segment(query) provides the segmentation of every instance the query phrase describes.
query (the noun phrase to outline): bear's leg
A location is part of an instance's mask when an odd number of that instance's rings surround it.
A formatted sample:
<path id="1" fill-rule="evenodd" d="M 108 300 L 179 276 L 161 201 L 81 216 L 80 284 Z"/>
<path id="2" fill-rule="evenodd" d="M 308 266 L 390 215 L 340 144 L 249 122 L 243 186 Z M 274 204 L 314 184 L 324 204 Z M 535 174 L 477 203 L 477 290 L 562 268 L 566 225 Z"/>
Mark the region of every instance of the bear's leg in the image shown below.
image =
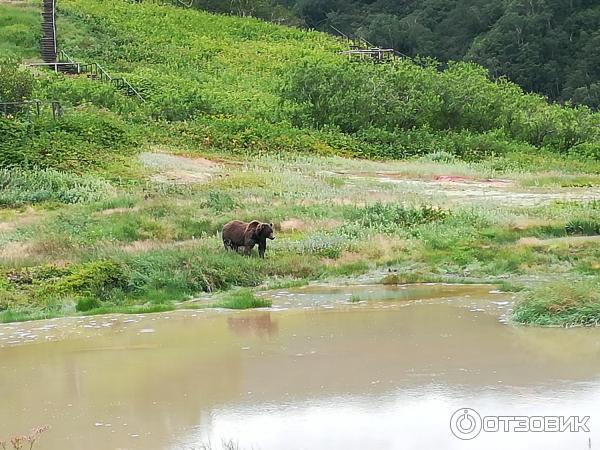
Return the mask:
<path id="1" fill-rule="evenodd" d="M 244 253 L 246 256 L 250 256 L 253 249 L 254 248 L 254 244 L 250 245 L 245 245 L 244 249 Z"/>
<path id="2" fill-rule="evenodd" d="M 260 257 L 264 259 L 264 257 L 266 249 L 266 241 L 264 242 L 259 242 L 258 250 L 259 254 Z"/>

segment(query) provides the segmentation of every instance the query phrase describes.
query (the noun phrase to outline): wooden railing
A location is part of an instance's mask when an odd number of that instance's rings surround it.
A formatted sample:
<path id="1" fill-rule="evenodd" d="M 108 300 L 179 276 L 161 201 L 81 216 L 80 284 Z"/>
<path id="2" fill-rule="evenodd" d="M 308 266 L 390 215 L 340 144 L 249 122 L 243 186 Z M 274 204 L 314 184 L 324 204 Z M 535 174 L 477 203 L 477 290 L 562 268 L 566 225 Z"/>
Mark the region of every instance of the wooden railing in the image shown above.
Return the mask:
<path id="1" fill-rule="evenodd" d="M 360 36 L 352 35 L 348 35 L 332 25 L 329 25 L 330 28 L 346 40 L 350 49 L 339 53 L 348 56 L 350 60 L 382 62 L 391 62 L 396 58 L 404 58 L 409 59 L 418 64 L 419 64 L 415 59 L 397 50 L 390 48 L 382 48 L 373 44 Z"/>
<path id="2" fill-rule="evenodd" d="M 47 67 L 51 68 L 56 72 L 65 72 L 77 74 L 88 74 L 91 78 L 106 82 L 113 84 L 116 88 L 131 96 L 134 96 L 144 103 L 145 100 L 129 81 L 123 77 L 112 77 L 99 63 L 80 63 L 75 61 L 62 49 L 58 55 L 58 60 L 53 63 L 32 63 L 28 65 L 31 67 Z"/>
<path id="3" fill-rule="evenodd" d="M 95 62 L 91 63 L 79 63 L 74 61 L 66 52 L 61 50 L 59 57 L 59 61 L 64 61 L 72 66 L 77 68 L 77 73 L 86 73 L 92 78 L 111 83 L 118 89 L 124 92 L 128 95 L 137 97 L 140 101 L 145 102 L 145 100 L 141 95 L 125 77 L 112 77 L 100 64 Z"/>
<path id="4" fill-rule="evenodd" d="M 118 89 L 125 92 L 128 95 L 137 97 L 141 102 L 145 102 L 145 100 L 141 95 L 127 79 L 123 77 L 113 77 L 98 63 L 79 64 L 82 73 L 87 73 L 94 78 L 97 77 L 102 81 L 108 82 L 114 85 Z"/>
<path id="5" fill-rule="evenodd" d="M 46 62 L 44 63 L 30 63 L 26 65 L 29 67 L 44 67 L 49 68 L 56 72 L 68 72 L 72 70 L 78 74 L 76 65 L 70 63 L 60 62 Z"/>
<path id="6" fill-rule="evenodd" d="M 0 115 L 7 117 L 12 117 L 23 116 L 30 117 L 34 116 L 38 117 L 42 116 L 45 111 L 50 110 L 53 118 L 54 119 L 63 116 L 63 109 L 61 105 L 58 101 L 44 101 L 36 99 L 28 100 L 12 102 L 0 102 Z"/>

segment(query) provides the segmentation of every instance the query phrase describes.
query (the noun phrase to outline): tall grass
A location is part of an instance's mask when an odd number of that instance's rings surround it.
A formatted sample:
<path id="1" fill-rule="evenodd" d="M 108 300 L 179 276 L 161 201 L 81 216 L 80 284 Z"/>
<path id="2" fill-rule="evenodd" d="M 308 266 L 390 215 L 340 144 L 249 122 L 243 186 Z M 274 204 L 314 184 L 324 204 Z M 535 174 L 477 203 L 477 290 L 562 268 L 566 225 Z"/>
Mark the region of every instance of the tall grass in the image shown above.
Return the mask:
<path id="1" fill-rule="evenodd" d="M 111 191 L 110 185 L 96 177 L 57 171 L 52 169 L 36 170 L 28 170 L 16 168 L 0 169 L 0 207 L 15 207 L 46 202 L 54 202 L 69 204 L 99 200 L 108 195 Z"/>
<path id="2" fill-rule="evenodd" d="M 26 57 L 37 57 L 39 50 L 39 40 L 41 33 L 41 19 L 38 7 L 15 7 L 8 4 L 0 4 L 0 54 L 4 55 L 12 53 Z"/>
<path id="3" fill-rule="evenodd" d="M 250 289 L 239 289 L 228 294 L 221 300 L 211 305 L 212 307 L 230 309 L 248 309 L 255 308 L 270 307 L 272 304 L 271 300 L 256 297 L 256 296 Z"/>
<path id="4" fill-rule="evenodd" d="M 596 280 L 579 280 L 575 281 L 558 281 L 549 283 L 527 290 L 514 309 L 513 320 L 519 323 L 546 326 L 598 326 L 600 322 L 600 282 Z"/>

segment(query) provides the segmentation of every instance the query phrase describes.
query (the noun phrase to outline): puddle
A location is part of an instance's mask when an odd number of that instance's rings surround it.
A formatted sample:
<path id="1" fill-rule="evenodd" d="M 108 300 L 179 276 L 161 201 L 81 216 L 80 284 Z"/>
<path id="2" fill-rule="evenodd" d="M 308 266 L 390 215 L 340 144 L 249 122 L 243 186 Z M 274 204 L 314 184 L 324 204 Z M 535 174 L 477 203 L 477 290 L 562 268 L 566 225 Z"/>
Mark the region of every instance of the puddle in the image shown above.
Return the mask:
<path id="1" fill-rule="evenodd" d="M 517 327 L 502 322 L 511 307 L 511 294 L 499 292 L 493 286 L 421 285 L 412 287 L 363 285 L 357 286 L 315 286 L 262 293 L 275 301 L 273 309 L 254 311 L 183 311 L 135 316 L 103 316 L 0 325 L 0 438 L 25 432 L 35 426 L 49 424 L 53 428 L 43 435 L 36 448 L 55 450 L 69 448 L 103 449 L 112 448 L 143 449 L 220 448 L 223 441 L 234 442 L 241 449 L 464 449 L 466 444 L 449 433 L 450 415 L 459 408 L 470 407 L 485 415 L 590 415 L 591 433 L 492 433 L 479 435 L 469 448 L 504 449 L 543 449 L 588 448 L 588 438 L 597 441 L 600 427 L 600 329 L 544 329 Z"/>

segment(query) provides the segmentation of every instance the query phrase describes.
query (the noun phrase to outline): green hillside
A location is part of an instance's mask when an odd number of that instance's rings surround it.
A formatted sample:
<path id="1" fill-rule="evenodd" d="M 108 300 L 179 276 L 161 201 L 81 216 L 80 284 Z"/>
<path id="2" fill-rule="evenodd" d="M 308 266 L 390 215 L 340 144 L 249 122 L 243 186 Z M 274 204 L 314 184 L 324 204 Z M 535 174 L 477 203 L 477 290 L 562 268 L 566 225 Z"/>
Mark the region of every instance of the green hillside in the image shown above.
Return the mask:
<path id="1" fill-rule="evenodd" d="M 483 69 L 459 62 L 439 73 L 435 66 L 422 66 L 405 59 L 385 66 L 357 65 L 336 54 L 343 44 L 324 34 L 273 25 L 255 19 L 228 17 L 148 2 L 134 4 L 117 0 L 99 2 L 66 0 L 59 5 L 59 46 L 77 61 L 98 62 L 114 74 L 125 74 L 148 101 L 143 106 L 90 79 L 59 76 L 38 81 L 33 96 L 55 100 L 83 109 L 76 122 L 101 109 L 99 125 L 118 136 L 121 148 L 125 139 L 149 141 L 173 140 L 173 133 L 182 137 L 176 143 L 191 142 L 215 149 L 262 151 L 266 149 L 349 154 L 371 157 L 401 158 L 440 150 L 472 158 L 545 148 L 549 151 L 597 156 L 600 116 L 583 108 L 571 109 L 547 105 L 542 98 L 523 94 L 519 88 L 502 80 L 491 83 Z M 35 38 L 5 31 L 8 45 L 20 50 L 20 56 L 31 56 Z M 48 167 L 62 166 L 59 147 L 41 159 L 34 153 L 29 157 Z M 4 28 L 9 30 L 35 20 L 36 12 L 31 8 L 17 16 L 21 23 Z M 101 156 L 106 139 L 79 144 L 94 147 L 94 160 Z M 22 139 L 25 153 L 35 152 L 37 145 Z M 78 130 L 88 125 L 79 122 L 71 127 Z M 81 137 L 69 130 L 70 138 L 80 141 Z M 41 130 L 52 135 L 67 130 Z M 142 135 L 137 134 L 139 122 L 144 122 Z"/>
<path id="2" fill-rule="evenodd" d="M 222 12 L 250 15 L 336 33 L 331 26 L 348 34 L 355 34 L 377 45 L 394 48 L 408 55 L 434 57 L 441 61 L 471 60 L 483 65 L 496 76 L 506 76 L 528 91 L 538 92 L 558 101 L 568 101 L 600 108 L 600 6 L 596 0 L 576 0 L 572 1 L 546 0 L 525 1 L 521 0 L 405 0 L 400 2 L 392 0 L 254 0 L 230 3 L 217 0 L 193 0 L 196 7 Z"/>
<path id="3" fill-rule="evenodd" d="M 553 272 L 569 288 L 571 278 L 583 273 L 596 283 L 598 252 L 594 243 L 600 221 L 597 202 L 589 201 L 600 182 L 600 115 L 584 107 L 563 109 L 504 80 L 491 81 L 482 67 L 458 62 L 441 71 L 434 63 L 398 59 L 392 64 L 356 63 L 338 54 L 345 44 L 326 34 L 283 27 L 255 19 L 220 16 L 156 2 L 61 0 L 58 12 L 59 46 L 80 63 L 99 63 L 114 76 L 125 76 L 146 101 L 127 96 L 110 84 L 84 75 L 59 74 L 18 64 L 37 59 L 39 8 L 35 3 L 0 4 L 0 35 L 2 39 L 0 94 L 2 102 L 36 98 L 60 103 L 64 115 L 54 118 L 46 106 L 39 117 L 13 107 L 0 120 L 0 317 L 2 321 L 70 314 L 171 309 L 190 297 L 240 286 L 254 287 L 266 283 L 295 283 L 359 273 L 383 267 L 401 271 L 394 280 L 412 281 L 543 277 Z M 429 194 L 428 188 L 440 176 L 475 181 L 508 178 L 506 195 L 519 188 L 543 203 L 473 205 L 467 195 L 450 204 Z M 279 236 L 263 260 L 224 252 L 218 236 L 223 225 L 233 218 L 274 222 Z M 570 239 L 574 235 L 584 238 L 576 258 L 565 247 L 522 246 L 519 238 Z M 379 177 L 388 172 L 426 186 L 413 192 Z M 596 315 L 595 305 L 584 314 L 549 320 L 591 323 Z M 553 308 L 536 303 L 537 312 L 522 321 L 534 322 Z M 556 203 L 548 203 L 540 189 L 556 190 Z M 532 226 L 516 227 L 523 220 Z"/>

